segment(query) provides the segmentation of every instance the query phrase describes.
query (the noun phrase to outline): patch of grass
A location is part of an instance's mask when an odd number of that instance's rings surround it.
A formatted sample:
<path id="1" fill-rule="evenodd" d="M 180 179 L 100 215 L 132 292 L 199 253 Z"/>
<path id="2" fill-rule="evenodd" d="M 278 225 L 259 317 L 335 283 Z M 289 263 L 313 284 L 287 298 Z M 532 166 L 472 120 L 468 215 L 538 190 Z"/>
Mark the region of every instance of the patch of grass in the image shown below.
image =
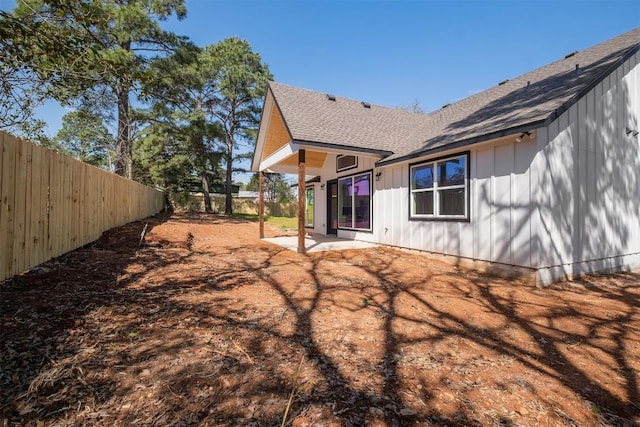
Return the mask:
<path id="1" fill-rule="evenodd" d="M 298 219 L 295 217 L 274 217 L 266 216 L 266 222 L 276 227 L 284 230 L 293 229 L 297 229 L 298 223 Z"/>
<path id="2" fill-rule="evenodd" d="M 265 215 L 265 222 L 277 228 L 284 230 L 293 230 L 297 229 L 297 217 L 278 217 Z M 259 216 L 256 214 L 233 213 L 232 216 L 234 218 L 257 222 L 259 220 Z"/>
<path id="3" fill-rule="evenodd" d="M 260 217 L 256 214 L 232 213 L 231 217 L 233 218 L 246 220 L 251 221 L 258 221 Z"/>

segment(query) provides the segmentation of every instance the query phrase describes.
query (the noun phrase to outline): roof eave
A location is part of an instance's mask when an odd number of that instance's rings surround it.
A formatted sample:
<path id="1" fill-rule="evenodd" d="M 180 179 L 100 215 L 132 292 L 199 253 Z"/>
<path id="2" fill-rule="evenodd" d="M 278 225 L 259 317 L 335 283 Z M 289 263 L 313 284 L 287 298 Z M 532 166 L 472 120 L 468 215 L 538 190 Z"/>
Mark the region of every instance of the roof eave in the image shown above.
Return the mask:
<path id="1" fill-rule="evenodd" d="M 625 62 L 638 52 L 640 51 L 640 43 L 634 47 L 630 48 L 628 52 L 621 58 L 612 64 L 598 76 L 586 85 L 573 96 L 559 107 L 550 113 L 545 120 L 544 125 L 547 126 L 562 115 L 563 113 L 567 111 L 583 97 L 605 79 L 609 75 Z"/>
<path id="2" fill-rule="evenodd" d="M 403 162 L 420 157 L 434 155 L 442 152 L 460 148 L 465 148 L 469 146 L 510 135 L 534 130 L 544 125 L 544 119 L 525 124 L 465 139 L 460 140 L 430 149 L 415 151 L 409 154 L 392 159 L 387 160 L 383 159 L 375 163 L 376 167 L 387 166 L 394 164 Z"/>
<path id="3" fill-rule="evenodd" d="M 257 173 L 259 169 L 260 159 L 262 155 L 264 147 L 264 141 L 265 135 L 261 135 L 261 130 L 268 127 L 265 122 L 265 114 L 268 105 L 267 102 L 270 95 L 273 100 L 274 96 L 269 83 L 267 83 L 267 88 L 263 100 L 261 116 L 260 118 L 257 138 L 252 159 L 251 166 L 250 170 Z M 267 115 L 268 118 L 271 115 Z M 263 128 L 263 123 L 265 125 Z"/>
<path id="4" fill-rule="evenodd" d="M 611 65 L 599 75 L 581 89 L 573 96 L 559 107 L 552 111 L 543 119 L 532 122 L 522 125 L 458 141 L 431 149 L 421 150 L 396 158 L 388 160 L 383 159 L 377 162 L 375 166 L 385 166 L 410 160 L 414 158 L 431 155 L 457 148 L 461 148 L 509 135 L 533 130 L 542 126 L 547 126 L 567 111 L 590 91 L 605 79 L 609 75 L 635 54 L 640 51 L 640 43 L 634 47 L 630 48 L 622 57 Z"/>
<path id="5" fill-rule="evenodd" d="M 346 151 L 360 153 L 364 153 L 382 157 L 388 157 L 394 153 L 391 151 L 371 148 L 365 147 L 360 147 L 349 145 L 342 145 L 323 142 L 295 139 L 292 141 L 300 146 L 304 146 L 316 148 L 322 148 L 331 152 L 344 152 Z"/>

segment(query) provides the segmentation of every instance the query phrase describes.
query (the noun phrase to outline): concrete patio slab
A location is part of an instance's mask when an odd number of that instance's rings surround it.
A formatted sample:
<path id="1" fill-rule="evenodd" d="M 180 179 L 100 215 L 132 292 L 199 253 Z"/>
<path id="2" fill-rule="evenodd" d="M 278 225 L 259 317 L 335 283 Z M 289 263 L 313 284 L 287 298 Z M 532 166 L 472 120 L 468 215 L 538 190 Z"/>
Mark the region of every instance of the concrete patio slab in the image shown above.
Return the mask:
<path id="1" fill-rule="evenodd" d="M 353 249 L 364 249 L 379 246 L 373 243 L 338 238 L 334 236 L 318 235 L 307 235 L 305 238 L 305 247 L 307 252 L 316 252 Z M 298 240 L 297 236 L 281 236 L 283 237 L 265 238 L 262 240 L 272 243 L 293 251 L 297 251 Z"/>

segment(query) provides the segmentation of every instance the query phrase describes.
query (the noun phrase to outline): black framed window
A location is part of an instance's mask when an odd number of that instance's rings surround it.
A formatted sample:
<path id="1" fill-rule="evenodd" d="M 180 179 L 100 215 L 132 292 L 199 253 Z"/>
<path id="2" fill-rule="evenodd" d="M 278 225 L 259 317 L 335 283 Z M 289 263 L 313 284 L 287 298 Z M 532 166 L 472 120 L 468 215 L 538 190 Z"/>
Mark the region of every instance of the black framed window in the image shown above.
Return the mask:
<path id="1" fill-rule="evenodd" d="M 338 178 L 338 227 L 344 229 L 364 230 L 371 231 L 372 227 L 372 220 L 371 216 L 372 208 L 372 172 L 365 172 L 367 173 L 358 174 L 347 177 Z"/>
<path id="2" fill-rule="evenodd" d="M 410 165 L 410 200 L 411 206 L 410 217 L 417 219 L 452 219 L 469 220 L 468 153 L 462 154 Z"/>

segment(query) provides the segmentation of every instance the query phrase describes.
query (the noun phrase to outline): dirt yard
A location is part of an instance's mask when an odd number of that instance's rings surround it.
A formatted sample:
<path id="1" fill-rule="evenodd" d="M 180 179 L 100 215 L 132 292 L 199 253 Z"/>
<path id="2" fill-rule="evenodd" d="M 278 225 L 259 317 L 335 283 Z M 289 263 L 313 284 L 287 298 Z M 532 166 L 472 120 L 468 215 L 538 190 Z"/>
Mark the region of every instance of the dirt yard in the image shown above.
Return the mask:
<path id="1" fill-rule="evenodd" d="M 0 285 L 0 425 L 280 426 L 293 390 L 294 395 L 286 421 L 289 426 L 633 426 L 640 422 L 640 275 L 628 274 L 590 278 L 544 290 L 450 266 L 421 255 L 384 248 L 301 255 L 258 240 L 258 223 L 203 215 L 177 215 L 149 220 L 148 242 L 163 244 L 161 248 L 137 247 L 144 221 L 107 232 L 100 240 Z"/>

